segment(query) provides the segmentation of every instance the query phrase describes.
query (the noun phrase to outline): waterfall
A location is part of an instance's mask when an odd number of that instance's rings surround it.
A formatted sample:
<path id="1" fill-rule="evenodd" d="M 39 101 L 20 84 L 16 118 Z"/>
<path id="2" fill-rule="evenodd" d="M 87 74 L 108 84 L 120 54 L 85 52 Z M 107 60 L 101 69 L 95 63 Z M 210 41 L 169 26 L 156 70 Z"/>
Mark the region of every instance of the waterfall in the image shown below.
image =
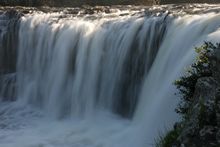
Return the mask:
<path id="1" fill-rule="evenodd" d="M 19 34 L 19 52 L 17 65 L 18 79 L 18 98 L 24 103 L 28 103 L 37 104 L 44 109 L 52 116 L 57 117 L 63 117 L 64 115 L 77 116 L 93 115 L 98 109 L 104 109 L 111 112 L 115 112 L 127 116 L 131 116 L 134 110 L 142 84 L 143 79 L 147 74 L 153 62 L 166 29 L 166 23 L 162 17 L 153 17 L 148 19 L 142 18 L 130 17 L 108 19 L 90 20 L 79 19 L 75 20 L 70 20 L 62 19 L 55 23 L 52 17 L 59 17 L 49 14 L 46 14 L 27 17 L 22 19 Z"/>
<path id="2" fill-rule="evenodd" d="M 6 32 L 0 32 L 1 36 L 10 35 L 5 46 L 1 46 L 0 52 L 9 51 L 9 59 L 3 58 L 5 63 L 2 69 L 11 69 L 0 73 L 0 116 L 2 120 L 0 124 L 0 146 L 9 147 L 17 146 L 22 147 L 42 146 L 49 147 L 58 147 L 62 146 L 71 147 L 136 147 L 153 146 L 155 138 L 166 128 L 170 128 L 179 117 L 174 111 L 179 101 L 175 95 L 176 90 L 172 83 L 181 75 L 184 74 L 184 68 L 191 64 L 195 58 L 194 47 L 199 45 L 206 41 L 218 41 L 220 33 L 219 29 L 220 17 L 218 13 L 211 12 L 194 14 L 182 14 L 175 15 L 163 12 L 148 15 L 142 10 L 136 11 L 118 10 L 111 14 L 101 13 L 90 15 L 68 15 L 64 13 L 48 13 L 36 12 L 17 17 L 13 21 L 13 25 L 7 28 L 0 25 L 0 29 L 4 28 Z M 6 15 L 2 14 L 0 18 L 0 24 L 4 24 Z M 4 37 L 0 37 L 0 41 L 5 42 Z M 14 33 L 8 30 L 14 27 Z M 11 18 L 7 18 L 8 22 L 12 22 Z M 10 44 L 15 46 L 4 47 Z"/>

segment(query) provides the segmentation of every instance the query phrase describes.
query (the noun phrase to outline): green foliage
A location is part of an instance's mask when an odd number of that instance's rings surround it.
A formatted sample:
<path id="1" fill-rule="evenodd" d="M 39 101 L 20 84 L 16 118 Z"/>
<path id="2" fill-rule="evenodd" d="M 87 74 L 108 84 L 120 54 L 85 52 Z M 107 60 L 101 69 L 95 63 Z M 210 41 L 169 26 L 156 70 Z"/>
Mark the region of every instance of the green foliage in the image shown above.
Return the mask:
<path id="1" fill-rule="evenodd" d="M 156 146 L 157 147 L 171 147 L 177 139 L 181 132 L 182 132 L 182 128 L 178 127 L 170 131 L 165 135 L 167 136 L 163 136 L 159 137 L 159 141 L 157 141 Z"/>
<path id="2" fill-rule="evenodd" d="M 179 125 L 169 132 L 164 136 L 159 137 L 159 139 L 156 143 L 156 147 L 170 147 L 174 145 L 177 143 L 177 139 L 182 131 L 184 127 L 185 123 L 191 117 L 192 105 L 194 101 L 193 97 L 195 90 L 196 84 L 198 79 L 202 77 L 207 77 L 212 76 L 211 63 L 210 56 L 213 50 L 220 48 L 220 44 L 218 43 L 214 45 L 214 44 L 210 42 L 206 42 L 200 47 L 196 47 L 195 50 L 197 52 L 198 56 L 195 63 L 193 63 L 187 71 L 186 75 L 181 77 L 177 80 L 174 83 L 179 91 L 179 93 L 181 96 L 181 101 L 177 109 L 176 108 L 177 113 L 180 113 L 183 117 L 183 119 L 181 123 L 183 125 Z M 199 98 L 199 113 L 198 117 L 199 121 L 199 127 L 203 127 L 207 122 L 206 113 L 207 110 L 203 100 L 205 99 Z"/>
<path id="3" fill-rule="evenodd" d="M 212 75 L 211 66 L 209 58 L 209 55 L 213 49 L 217 48 L 220 45 L 218 44 L 215 45 L 209 42 L 205 42 L 201 47 L 196 47 L 195 49 L 198 54 L 198 56 L 196 62 L 192 64 L 190 68 L 187 70 L 187 74 L 186 75 L 181 77 L 180 79 L 175 81 L 174 83 L 179 91 L 180 94 L 182 98 L 181 102 L 176 110 L 177 112 L 178 113 L 186 115 L 189 111 L 193 101 L 193 95 L 195 90 L 195 86 L 197 82 L 198 79 L 202 77 L 207 77 Z"/>

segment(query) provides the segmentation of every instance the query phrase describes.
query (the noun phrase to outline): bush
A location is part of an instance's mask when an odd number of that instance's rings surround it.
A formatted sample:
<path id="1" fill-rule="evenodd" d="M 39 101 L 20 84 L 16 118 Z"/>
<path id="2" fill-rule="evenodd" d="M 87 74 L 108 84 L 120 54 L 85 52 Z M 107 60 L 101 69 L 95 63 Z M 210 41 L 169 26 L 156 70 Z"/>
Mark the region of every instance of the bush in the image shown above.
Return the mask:
<path id="1" fill-rule="evenodd" d="M 196 84 L 198 79 L 202 77 L 207 77 L 212 76 L 211 64 L 210 63 L 209 56 L 212 50 L 219 47 L 220 45 L 220 44 L 218 44 L 214 45 L 214 44 L 210 42 L 206 42 L 200 47 L 196 47 L 195 49 L 198 54 L 198 56 L 196 62 L 192 64 L 190 68 L 187 71 L 186 75 L 181 77 L 180 78 L 180 79 L 175 81 L 174 83 L 179 91 L 179 93 L 181 96 L 181 101 L 177 109 L 176 108 L 176 112 L 184 115 L 185 117 L 189 111 L 193 101 L 193 96 L 195 89 Z"/>
<path id="2" fill-rule="evenodd" d="M 156 143 L 156 147 L 172 147 L 172 146 L 176 141 L 182 131 L 182 128 L 181 127 L 177 127 L 175 128 L 172 130 L 171 130 L 164 136 L 159 137 L 159 139 Z"/>
<path id="3" fill-rule="evenodd" d="M 202 46 L 198 47 L 195 48 L 195 50 L 198 54 L 196 61 L 196 62 L 191 65 L 184 76 L 180 77 L 180 79 L 176 80 L 174 83 L 179 91 L 180 97 L 181 95 L 181 100 L 177 108 L 176 107 L 176 112 L 182 115 L 183 116 L 183 120 L 178 124 L 182 124 L 177 126 L 172 130 L 170 131 L 164 136 L 159 138 L 159 139 L 156 144 L 157 147 L 170 147 L 175 144 L 184 127 L 185 122 L 190 118 L 190 113 L 194 100 L 193 98 L 197 81 L 199 78 L 212 76 L 211 62 L 210 59 L 212 51 L 216 49 L 216 48 L 220 48 L 220 44 L 219 43 L 214 45 L 213 43 L 209 42 L 205 42 Z M 204 103 L 201 98 L 199 103 L 200 107 L 199 120 L 199 126 L 203 126 L 205 122 L 205 108 Z"/>

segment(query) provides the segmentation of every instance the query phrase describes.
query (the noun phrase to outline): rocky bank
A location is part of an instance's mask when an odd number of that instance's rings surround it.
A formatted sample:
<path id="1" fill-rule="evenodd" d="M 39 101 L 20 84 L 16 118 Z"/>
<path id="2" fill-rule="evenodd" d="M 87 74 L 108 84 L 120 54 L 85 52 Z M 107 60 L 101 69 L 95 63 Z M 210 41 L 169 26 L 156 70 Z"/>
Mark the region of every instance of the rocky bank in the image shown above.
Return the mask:
<path id="1" fill-rule="evenodd" d="M 187 114 L 183 118 L 181 122 L 175 124 L 174 129 L 170 132 L 167 135 L 162 146 L 169 147 L 167 146 L 178 147 L 220 147 L 220 46 L 218 45 L 207 54 L 210 66 L 210 76 L 203 76 L 198 79 L 195 85 L 195 88 L 192 99 L 192 103 L 188 110 Z"/>

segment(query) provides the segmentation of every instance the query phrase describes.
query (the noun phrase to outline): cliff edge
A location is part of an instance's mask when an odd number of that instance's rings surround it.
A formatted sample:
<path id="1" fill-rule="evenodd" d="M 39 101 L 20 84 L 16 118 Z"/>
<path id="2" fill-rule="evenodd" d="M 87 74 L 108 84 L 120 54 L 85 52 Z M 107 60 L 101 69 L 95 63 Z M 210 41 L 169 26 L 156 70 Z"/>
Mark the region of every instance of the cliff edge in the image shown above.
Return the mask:
<path id="1" fill-rule="evenodd" d="M 203 47 L 198 48 L 199 52 L 199 56 L 196 63 L 193 64 L 190 68 L 186 76 L 180 78 L 180 80 L 176 81 L 177 88 L 178 88 L 182 97 L 182 101 L 178 107 L 176 111 L 182 115 L 182 121 L 175 124 L 174 129 L 167 133 L 165 137 L 161 140 L 158 146 L 167 147 L 220 147 L 220 44 L 213 45 L 212 43 L 206 43 Z"/>

